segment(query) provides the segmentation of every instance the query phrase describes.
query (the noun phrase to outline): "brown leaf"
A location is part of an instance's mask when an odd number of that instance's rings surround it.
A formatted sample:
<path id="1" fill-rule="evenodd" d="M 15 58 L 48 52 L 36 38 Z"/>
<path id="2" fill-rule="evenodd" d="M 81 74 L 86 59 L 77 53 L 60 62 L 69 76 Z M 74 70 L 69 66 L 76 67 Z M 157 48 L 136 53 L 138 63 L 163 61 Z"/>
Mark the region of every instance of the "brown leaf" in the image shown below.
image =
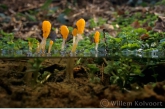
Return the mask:
<path id="1" fill-rule="evenodd" d="M 144 23 L 142 27 L 148 31 L 152 30 L 152 27 L 150 26 L 148 26 L 148 21 Z"/>
<path id="2" fill-rule="evenodd" d="M 123 9 L 121 9 L 117 11 L 117 14 L 120 15 L 124 15 L 125 14 L 125 10 Z"/>
<path id="3" fill-rule="evenodd" d="M 146 29 L 148 31 L 152 30 L 152 27 L 148 26 L 143 28 Z"/>
<path id="4" fill-rule="evenodd" d="M 160 32 L 165 32 L 165 21 L 162 19 L 164 18 L 158 17 L 158 19 L 155 23 L 155 27 L 154 25 L 153 31 Z"/>
<path id="5" fill-rule="evenodd" d="M 145 40 L 149 38 L 149 35 L 147 34 L 142 34 L 140 37 L 141 40 Z"/>
<path id="6" fill-rule="evenodd" d="M 134 28 L 140 28 L 141 27 L 139 21 L 137 20 L 135 21 L 130 25 Z"/>
<path id="7" fill-rule="evenodd" d="M 104 24 L 101 28 L 103 28 L 103 31 L 109 33 L 111 36 L 116 37 L 117 35 L 117 31 L 115 30 L 114 29 L 113 25 L 108 24 Z"/>

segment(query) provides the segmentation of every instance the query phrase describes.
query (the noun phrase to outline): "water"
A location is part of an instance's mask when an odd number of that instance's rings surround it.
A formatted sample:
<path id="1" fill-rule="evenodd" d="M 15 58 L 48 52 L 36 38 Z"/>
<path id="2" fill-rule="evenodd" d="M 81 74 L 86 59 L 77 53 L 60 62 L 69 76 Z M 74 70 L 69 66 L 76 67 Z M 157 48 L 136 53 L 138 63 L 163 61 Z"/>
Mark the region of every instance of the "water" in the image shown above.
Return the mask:
<path id="1" fill-rule="evenodd" d="M 132 50 L 124 50 L 116 52 L 114 52 L 111 50 L 107 51 L 103 49 L 99 49 L 99 51 L 91 50 L 87 51 L 83 50 L 76 51 L 75 53 L 72 53 L 68 50 L 62 50 L 64 51 L 58 50 L 52 50 L 52 52 L 51 53 L 47 53 L 46 50 L 43 54 L 43 52 L 35 53 L 37 52 L 32 52 L 28 50 L 9 50 L 1 49 L 0 52 L 0 58 L 7 57 L 11 57 L 9 58 L 16 57 L 55 57 L 53 58 L 60 57 L 97 57 L 122 57 L 139 58 L 146 58 L 161 59 L 165 58 L 165 52 L 164 50 L 160 50 L 156 49 L 149 51 L 144 51 L 141 49 L 130 51 Z"/>

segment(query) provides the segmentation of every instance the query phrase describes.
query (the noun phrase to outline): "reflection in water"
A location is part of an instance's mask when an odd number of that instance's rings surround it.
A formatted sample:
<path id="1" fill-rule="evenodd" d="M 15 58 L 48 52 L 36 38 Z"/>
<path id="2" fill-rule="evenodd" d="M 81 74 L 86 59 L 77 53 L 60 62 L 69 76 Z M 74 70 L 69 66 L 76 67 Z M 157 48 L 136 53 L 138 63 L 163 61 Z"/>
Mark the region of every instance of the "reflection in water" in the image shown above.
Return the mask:
<path id="1" fill-rule="evenodd" d="M 117 51 L 119 52 L 114 52 L 111 50 L 108 51 L 110 52 L 106 52 L 105 50 L 94 51 L 96 50 L 84 51 L 86 50 L 77 51 L 73 54 L 69 51 L 65 50 L 61 51 L 62 50 L 54 50 L 50 53 L 46 53 L 45 51 L 45 53 L 41 52 L 37 53 L 34 52 L 34 53 L 28 50 L 9 50 L 1 49 L 0 53 L 0 57 L 113 57 L 120 56 L 129 57 L 146 58 L 164 58 L 165 56 L 165 51 L 161 50 L 161 51 L 157 49 L 155 49 L 148 51 L 143 51 L 142 49 L 134 50 L 133 51 L 126 49 L 128 50 Z"/>

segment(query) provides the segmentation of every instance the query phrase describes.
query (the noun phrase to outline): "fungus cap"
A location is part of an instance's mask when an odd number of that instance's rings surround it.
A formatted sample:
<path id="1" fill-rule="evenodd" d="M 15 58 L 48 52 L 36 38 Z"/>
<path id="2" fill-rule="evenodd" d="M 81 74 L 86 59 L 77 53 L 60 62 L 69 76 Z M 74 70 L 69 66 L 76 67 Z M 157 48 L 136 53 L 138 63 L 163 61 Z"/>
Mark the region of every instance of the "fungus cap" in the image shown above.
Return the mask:
<path id="1" fill-rule="evenodd" d="M 51 41 L 50 39 L 50 45 L 54 44 L 53 43 L 52 39 Z"/>
<path id="2" fill-rule="evenodd" d="M 78 31 L 75 27 L 72 32 L 72 35 L 75 36 L 76 36 Z"/>
<path id="3" fill-rule="evenodd" d="M 48 21 L 43 21 L 42 25 L 43 37 L 46 38 L 49 36 L 51 29 L 51 23 Z"/>
<path id="4" fill-rule="evenodd" d="M 64 39 L 66 40 L 68 36 L 69 32 L 69 31 L 66 25 L 62 25 L 60 28 L 60 31 L 63 38 Z"/>
<path id="5" fill-rule="evenodd" d="M 100 35 L 99 31 L 96 31 L 94 37 L 95 43 L 99 43 L 99 39 Z"/>
<path id="6" fill-rule="evenodd" d="M 79 34 L 83 34 L 84 33 L 85 25 L 85 20 L 82 18 L 80 19 L 76 22 L 76 24 L 78 31 Z"/>

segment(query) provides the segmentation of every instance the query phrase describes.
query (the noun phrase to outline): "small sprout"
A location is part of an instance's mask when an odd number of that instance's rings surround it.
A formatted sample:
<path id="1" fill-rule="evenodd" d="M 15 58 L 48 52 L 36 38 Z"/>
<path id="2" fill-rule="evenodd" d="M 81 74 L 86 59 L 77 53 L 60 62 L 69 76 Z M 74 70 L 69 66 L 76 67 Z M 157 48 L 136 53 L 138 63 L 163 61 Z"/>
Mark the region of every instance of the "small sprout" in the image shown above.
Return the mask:
<path id="1" fill-rule="evenodd" d="M 82 19 L 80 19 L 76 22 L 77 30 L 77 38 L 74 44 L 73 43 L 72 52 L 73 54 L 76 50 L 76 46 L 77 47 L 79 41 L 83 39 L 82 34 L 84 33 L 85 25 L 85 20 L 81 18 Z"/>
<path id="2" fill-rule="evenodd" d="M 64 50 L 65 42 L 68 36 L 69 32 L 68 28 L 66 27 L 68 26 L 62 25 L 60 28 L 60 32 L 63 38 L 63 40 L 61 50 Z"/>
<path id="3" fill-rule="evenodd" d="M 73 45 L 75 42 L 78 30 L 75 28 L 74 28 L 72 32 L 73 38 Z"/>
<path id="4" fill-rule="evenodd" d="M 100 34 L 98 31 L 96 31 L 94 36 L 95 44 L 96 42 L 95 50 L 98 51 L 98 46 Z"/>
<path id="5" fill-rule="evenodd" d="M 50 54 L 51 49 L 53 44 L 53 42 L 54 41 L 50 40 L 48 52 Z"/>
<path id="6" fill-rule="evenodd" d="M 39 52 L 41 48 L 44 53 L 45 50 L 46 40 L 50 33 L 51 29 L 51 23 L 48 21 L 43 21 L 42 25 L 43 37 L 43 38 L 40 44 L 39 50 Z"/>

